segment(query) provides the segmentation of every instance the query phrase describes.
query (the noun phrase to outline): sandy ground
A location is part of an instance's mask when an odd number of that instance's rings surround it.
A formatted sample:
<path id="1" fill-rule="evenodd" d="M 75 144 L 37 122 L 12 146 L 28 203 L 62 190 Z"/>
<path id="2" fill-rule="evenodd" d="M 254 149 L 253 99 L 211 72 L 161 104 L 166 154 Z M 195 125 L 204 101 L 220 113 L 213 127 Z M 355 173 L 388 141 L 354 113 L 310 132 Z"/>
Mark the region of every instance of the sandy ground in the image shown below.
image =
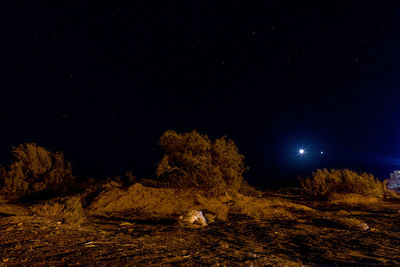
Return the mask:
<path id="1" fill-rule="evenodd" d="M 350 207 L 298 200 L 299 204 L 309 206 L 318 211 L 313 213 L 297 213 L 295 220 L 277 216 L 261 220 L 238 214 L 230 214 L 225 221 L 218 221 L 205 227 L 193 228 L 180 225 L 176 216 L 154 218 L 132 211 L 103 214 L 89 213 L 86 222 L 78 227 L 55 222 L 33 216 L 28 216 L 27 207 L 20 205 L 0 204 L 0 266 L 33 265 L 83 265 L 87 266 L 164 265 L 257 266 L 353 266 L 400 266 L 400 205 L 396 203 L 388 203 L 366 207 Z M 368 230 L 340 226 L 329 219 L 334 213 L 364 221 L 369 226 Z M 280 196 L 294 201 L 296 196 Z"/>

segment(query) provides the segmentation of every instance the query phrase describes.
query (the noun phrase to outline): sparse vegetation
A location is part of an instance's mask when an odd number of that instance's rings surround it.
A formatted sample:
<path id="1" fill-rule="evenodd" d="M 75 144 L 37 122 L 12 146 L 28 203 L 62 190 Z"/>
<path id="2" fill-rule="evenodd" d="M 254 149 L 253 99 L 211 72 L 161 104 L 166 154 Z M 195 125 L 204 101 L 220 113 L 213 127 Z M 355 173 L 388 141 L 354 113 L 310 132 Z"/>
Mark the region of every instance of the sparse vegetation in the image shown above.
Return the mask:
<path id="1" fill-rule="evenodd" d="M 28 194 L 42 192 L 63 192 L 67 191 L 74 180 L 71 169 L 71 164 L 65 160 L 62 152 L 48 152 L 45 148 L 38 146 L 34 143 L 25 143 L 13 148 L 12 150 L 15 160 L 9 167 L 8 170 L 2 167 L 0 170 L 0 187 L 1 193 L 9 196 L 20 197 Z"/>
<path id="2" fill-rule="evenodd" d="M 342 170 L 330 169 L 332 170 L 323 169 L 319 169 L 315 172 L 313 172 L 312 177 L 308 177 L 300 180 L 302 187 L 306 195 L 316 198 L 323 199 L 327 199 L 331 198 L 333 194 L 361 194 L 361 195 L 379 198 L 383 198 L 384 194 L 384 185 L 371 174 L 365 173 L 359 173 L 346 169 Z"/>
<path id="3" fill-rule="evenodd" d="M 41 204 L 33 205 L 30 209 L 31 214 L 38 216 L 50 221 L 57 222 L 61 222 L 72 225 L 79 225 L 85 221 L 85 216 L 80 199 L 77 197 L 68 197 L 62 200 L 54 201 L 48 201 Z"/>
<path id="4" fill-rule="evenodd" d="M 279 259 L 277 266 L 298 266 L 291 261 L 282 260 L 289 250 L 291 254 L 290 260 L 300 259 L 312 262 L 321 258 L 334 262 L 338 260 L 354 260 L 352 253 L 362 252 L 370 258 L 370 250 L 363 251 L 364 243 L 347 253 L 332 248 L 348 243 L 351 248 L 366 233 L 373 233 L 389 229 L 395 238 L 391 241 L 396 243 L 398 232 L 395 226 L 397 222 L 398 201 L 387 201 L 389 197 L 396 198 L 393 192 L 385 188 L 386 182 L 381 183 L 370 174 L 361 174 L 348 170 L 318 170 L 309 178 L 301 179 L 303 190 L 311 199 L 299 196 L 298 189 L 281 192 L 261 192 L 247 184 L 243 177 L 246 168 L 235 144 L 225 136 L 214 141 L 194 131 L 182 134 L 168 130 L 159 140 L 166 153 L 158 165 L 157 174 L 161 179 L 137 179 L 131 172 L 101 181 L 87 179 L 75 185 L 81 191 L 76 196 L 61 196 L 41 201 L 29 207 L 15 203 L 12 198 L 0 198 L 0 217 L 5 235 L 2 245 L 19 234 L 23 241 L 29 234 L 29 240 L 36 239 L 35 243 L 47 262 L 49 250 L 42 243 L 58 246 L 51 263 L 73 259 L 76 251 L 83 252 L 76 257 L 76 263 L 104 263 L 104 255 L 111 255 L 106 260 L 121 258 L 129 264 L 155 264 L 148 255 L 166 255 L 160 263 L 171 264 L 214 264 L 214 258 L 224 263 L 238 262 L 265 265 L 271 264 L 270 255 Z M 15 160 L 8 169 L 0 166 L 0 191 L 8 195 L 23 196 L 33 193 L 51 191 L 58 193 L 68 189 L 74 179 L 71 173 L 71 167 L 60 152 L 52 153 L 34 144 L 26 144 L 13 148 Z M 191 227 L 180 223 L 179 217 L 193 210 L 202 212 L 208 225 L 202 230 L 197 232 Z M 5 246 L 14 263 L 26 263 L 28 258 L 20 255 L 20 244 L 13 246 Z M 379 258 L 386 253 L 377 251 L 376 262 L 385 262 L 396 254 Z M 88 247 L 97 251 L 94 255 L 102 255 L 82 259 L 81 255 L 86 255 Z M 372 236 L 371 239 L 381 238 L 379 242 L 389 244 L 384 235 Z M 20 242 L 26 252 L 28 246 L 32 246 L 32 242 Z M 377 210 L 386 215 L 376 219 Z M 265 246 L 265 239 L 271 240 L 271 244 Z M 72 227 L 83 223 L 85 227 L 80 228 Z M 397 251 L 387 244 L 388 251 Z M 304 254 L 304 247 L 309 248 Z"/>
<path id="5" fill-rule="evenodd" d="M 64 207 L 65 206 L 61 204 L 56 202 L 57 203 L 51 203 L 45 202 L 47 203 L 34 205 L 30 208 L 30 213 L 32 214 L 54 222 L 62 221 Z"/>
<path id="6" fill-rule="evenodd" d="M 64 208 L 63 221 L 68 224 L 77 225 L 83 223 L 85 220 L 85 215 L 82 206 L 81 200 L 77 197 L 67 197 L 65 201 Z"/>
<path id="7" fill-rule="evenodd" d="M 164 150 L 165 154 L 161 161 L 158 163 L 157 172 L 157 176 L 168 182 L 170 186 L 185 188 L 194 187 L 205 190 L 211 195 L 222 195 L 227 191 L 231 193 L 237 193 L 243 184 L 243 174 L 246 169 L 244 162 L 244 156 L 238 153 L 238 149 L 234 142 L 225 136 L 215 140 L 211 141 L 207 135 L 202 135 L 195 131 L 188 133 L 179 134 L 174 131 L 166 131 L 160 139 L 160 144 Z"/>

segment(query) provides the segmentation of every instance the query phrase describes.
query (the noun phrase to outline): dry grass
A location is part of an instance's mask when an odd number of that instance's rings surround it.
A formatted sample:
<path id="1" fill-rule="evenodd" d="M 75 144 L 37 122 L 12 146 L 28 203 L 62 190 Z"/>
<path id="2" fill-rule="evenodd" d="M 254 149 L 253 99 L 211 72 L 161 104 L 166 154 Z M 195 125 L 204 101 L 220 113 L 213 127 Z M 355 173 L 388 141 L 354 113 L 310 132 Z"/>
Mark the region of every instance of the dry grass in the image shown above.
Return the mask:
<path id="1" fill-rule="evenodd" d="M 63 205 L 59 203 L 46 203 L 42 204 L 38 204 L 31 207 L 30 210 L 31 214 L 44 218 L 50 221 L 59 222 L 57 221 L 62 221 L 63 215 L 64 205 Z"/>
<path id="2" fill-rule="evenodd" d="M 77 197 L 69 197 L 64 199 L 55 201 L 48 201 L 44 203 L 32 206 L 29 210 L 31 214 L 45 219 L 54 222 L 61 222 L 72 225 L 77 225 L 82 224 L 85 220 L 85 215 L 81 203 L 80 199 Z"/>

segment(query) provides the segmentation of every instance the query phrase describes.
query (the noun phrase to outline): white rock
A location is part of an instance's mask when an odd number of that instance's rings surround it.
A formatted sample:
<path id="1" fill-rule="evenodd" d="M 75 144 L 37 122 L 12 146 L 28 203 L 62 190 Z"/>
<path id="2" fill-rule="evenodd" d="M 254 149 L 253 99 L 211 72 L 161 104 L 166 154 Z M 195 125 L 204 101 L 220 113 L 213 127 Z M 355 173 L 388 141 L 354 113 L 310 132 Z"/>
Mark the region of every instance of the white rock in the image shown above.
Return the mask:
<path id="1" fill-rule="evenodd" d="M 368 230 L 369 228 L 369 227 L 366 223 L 362 223 L 359 225 L 362 230 Z"/>
<path id="2" fill-rule="evenodd" d="M 207 225 L 206 220 L 201 211 L 194 210 L 190 210 L 185 214 L 179 217 L 184 223 L 191 224 L 200 224 L 201 226 L 205 226 Z"/>

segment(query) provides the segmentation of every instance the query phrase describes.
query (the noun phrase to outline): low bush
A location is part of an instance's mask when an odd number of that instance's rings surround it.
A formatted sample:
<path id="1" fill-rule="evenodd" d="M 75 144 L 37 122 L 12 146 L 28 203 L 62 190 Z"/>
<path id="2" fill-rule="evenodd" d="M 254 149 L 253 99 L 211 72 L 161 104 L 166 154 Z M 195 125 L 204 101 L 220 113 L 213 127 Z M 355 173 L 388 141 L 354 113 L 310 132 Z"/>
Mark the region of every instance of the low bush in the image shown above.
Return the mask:
<path id="1" fill-rule="evenodd" d="M 179 134 L 174 131 L 166 131 L 160 139 L 160 144 L 165 153 L 163 159 L 158 163 L 157 170 L 157 176 L 163 180 L 168 182 L 170 186 L 181 188 L 186 188 L 193 187 L 205 190 L 211 195 L 222 195 L 227 191 L 231 193 L 236 193 L 241 188 L 243 181 L 243 174 L 247 168 L 244 166 L 244 156 L 238 153 L 238 149 L 234 142 L 226 137 L 222 137 L 213 141 L 206 135 L 202 135 L 195 131 L 188 133 Z"/>
<path id="2" fill-rule="evenodd" d="M 329 199 L 335 194 L 359 194 L 372 197 L 383 198 L 384 194 L 384 185 L 371 174 L 365 173 L 359 173 L 346 169 L 341 170 L 333 169 L 329 170 L 325 169 L 318 169 L 317 171 L 312 173 L 312 176 L 299 180 L 305 193 L 309 196 L 321 199 Z"/>
<path id="3" fill-rule="evenodd" d="M 85 216 L 81 201 L 78 197 L 68 197 L 65 202 L 64 207 L 65 205 L 63 217 L 63 222 L 68 224 L 77 225 L 83 223 L 85 220 Z"/>
<path id="4" fill-rule="evenodd" d="M 34 143 L 25 143 L 13 148 L 12 150 L 15 161 L 11 163 L 8 169 L 0 168 L 0 192 L 9 196 L 20 197 L 29 194 L 41 192 L 66 192 L 72 184 L 75 178 L 72 174 L 71 168 L 71 164 L 65 160 L 62 152 L 48 152 L 45 148 L 38 146 Z"/>
<path id="5" fill-rule="evenodd" d="M 62 221 L 63 215 L 64 205 L 63 205 L 59 203 L 46 203 L 42 204 L 39 204 L 35 205 L 30 208 L 30 213 L 39 217 L 41 217 L 53 222 L 55 222 Z"/>
<path id="6" fill-rule="evenodd" d="M 33 205 L 30 209 L 30 213 L 36 216 L 41 217 L 47 220 L 54 222 L 62 222 L 66 224 L 73 225 L 79 225 L 85 221 L 85 216 L 80 199 L 77 197 L 67 197 L 67 198 L 55 201 L 48 201 L 42 204 Z"/>

